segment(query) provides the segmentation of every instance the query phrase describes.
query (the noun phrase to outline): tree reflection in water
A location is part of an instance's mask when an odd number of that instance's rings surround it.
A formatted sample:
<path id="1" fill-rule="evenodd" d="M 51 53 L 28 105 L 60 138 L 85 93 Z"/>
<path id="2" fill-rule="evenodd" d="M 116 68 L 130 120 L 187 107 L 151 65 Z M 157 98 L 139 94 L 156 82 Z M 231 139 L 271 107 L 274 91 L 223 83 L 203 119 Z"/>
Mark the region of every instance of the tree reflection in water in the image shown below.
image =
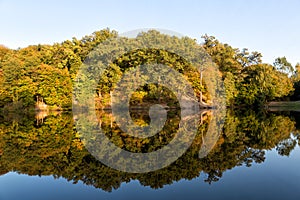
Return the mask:
<path id="1" fill-rule="evenodd" d="M 254 163 L 264 163 L 266 150 L 275 149 L 282 156 L 288 156 L 300 140 L 294 116 L 282 113 L 276 113 L 256 112 L 251 110 L 241 111 L 226 110 L 224 125 L 221 116 L 220 118 L 212 111 L 202 111 L 197 134 L 192 144 L 183 156 L 167 167 L 153 172 L 137 174 L 121 172 L 108 167 L 96 160 L 85 148 L 80 136 L 76 131 L 71 113 L 59 113 L 43 116 L 43 121 L 38 114 L 38 124 L 32 116 L 14 116 L 6 115 L 0 117 L 0 175 L 13 171 L 23 174 L 44 176 L 45 175 L 52 175 L 56 178 L 63 177 L 75 183 L 81 181 L 86 184 L 108 191 L 119 188 L 122 182 L 128 182 L 132 180 L 138 180 L 142 185 L 154 188 L 160 188 L 167 184 L 171 184 L 182 179 L 193 179 L 202 173 L 206 174 L 206 182 L 211 183 L 219 180 L 225 171 L 241 165 L 249 167 Z M 153 137 L 143 139 L 135 138 L 124 133 L 118 128 L 109 112 L 97 112 L 99 123 L 112 142 L 124 149 L 134 152 L 148 152 L 157 150 L 168 143 L 174 136 L 180 120 L 180 112 L 169 110 L 166 124 L 162 131 Z M 142 126 L 149 123 L 148 113 L 138 112 L 132 112 L 131 116 L 135 123 Z"/>

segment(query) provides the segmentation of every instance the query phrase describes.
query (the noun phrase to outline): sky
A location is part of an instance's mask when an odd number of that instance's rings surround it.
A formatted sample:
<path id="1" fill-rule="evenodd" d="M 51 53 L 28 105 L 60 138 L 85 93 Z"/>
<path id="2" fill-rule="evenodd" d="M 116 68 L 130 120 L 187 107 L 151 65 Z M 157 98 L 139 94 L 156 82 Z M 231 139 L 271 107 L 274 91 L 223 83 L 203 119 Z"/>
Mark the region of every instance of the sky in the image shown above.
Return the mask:
<path id="1" fill-rule="evenodd" d="M 195 39 L 200 43 L 204 41 L 200 37 L 205 34 L 212 35 L 222 42 L 238 48 L 247 48 L 251 51 L 257 51 L 262 53 L 264 62 L 273 63 L 275 58 L 285 56 L 294 65 L 300 61 L 300 55 L 298 49 L 300 45 L 300 0 L 294 0 L 200 0 L 87 0 L 43 0 L 0 0 L 0 43 L 10 48 L 25 47 L 32 44 L 51 44 L 69 39 L 73 37 L 79 38 L 99 30 L 109 28 L 120 33 L 142 28 L 167 29 Z"/>

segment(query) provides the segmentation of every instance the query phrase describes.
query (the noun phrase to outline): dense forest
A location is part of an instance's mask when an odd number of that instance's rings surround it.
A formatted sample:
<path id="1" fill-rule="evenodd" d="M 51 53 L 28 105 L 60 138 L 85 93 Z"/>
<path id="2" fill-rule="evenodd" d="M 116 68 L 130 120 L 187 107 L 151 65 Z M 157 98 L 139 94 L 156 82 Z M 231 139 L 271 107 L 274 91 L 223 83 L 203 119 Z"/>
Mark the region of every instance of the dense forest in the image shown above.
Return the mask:
<path id="1" fill-rule="evenodd" d="M 0 46 L 0 108 L 7 111 L 22 110 L 29 110 L 38 105 L 54 110 L 70 109 L 72 105 L 73 82 L 80 67 L 86 59 L 91 51 L 107 39 L 118 37 L 117 32 L 105 29 L 79 39 L 75 38 L 51 45 L 34 45 L 15 50 Z M 257 52 L 250 52 L 246 49 L 238 49 L 222 43 L 212 36 L 203 35 L 204 41 L 201 45 L 219 68 L 221 77 L 224 81 L 227 106 L 241 106 L 245 105 L 258 106 L 265 105 L 268 101 L 297 99 L 300 94 L 300 63 L 293 67 L 285 57 L 279 57 L 271 64 L 262 63 L 262 55 Z M 157 49 L 138 49 L 115 60 L 111 67 L 102 78 L 95 94 L 95 100 L 98 107 L 103 108 L 108 107 L 110 102 L 109 95 L 119 77 L 127 71 L 134 67 L 145 63 L 154 62 L 165 64 L 171 66 L 182 74 L 187 80 L 191 82 L 197 96 L 207 102 L 209 101 L 209 95 L 205 86 L 200 83 L 198 72 L 193 71 L 187 61 L 177 55 Z M 141 88 L 132 95 L 131 102 L 136 104 L 145 101 L 158 101 L 170 104 L 176 104 L 172 95 L 167 89 L 163 89 L 158 85 L 150 84 Z M 173 48 L 180 48 L 187 43 L 196 44 L 195 40 L 186 37 L 180 38 Z M 143 34 L 149 37 L 165 38 L 167 36 L 152 30 Z"/>

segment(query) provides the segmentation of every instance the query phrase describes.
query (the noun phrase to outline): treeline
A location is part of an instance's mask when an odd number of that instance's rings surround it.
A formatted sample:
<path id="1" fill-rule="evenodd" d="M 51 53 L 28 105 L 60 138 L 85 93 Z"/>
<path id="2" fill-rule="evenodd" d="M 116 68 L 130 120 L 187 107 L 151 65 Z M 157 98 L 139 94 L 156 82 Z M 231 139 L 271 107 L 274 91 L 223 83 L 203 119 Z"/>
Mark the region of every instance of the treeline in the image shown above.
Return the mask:
<path id="1" fill-rule="evenodd" d="M 24 48 L 16 50 L 9 49 L 3 46 L 0 47 L 0 107 L 17 108 L 29 108 L 33 106 L 37 103 L 43 103 L 55 109 L 70 108 L 72 103 L 72 82 L 76 76 L 78 70 L 89 52 L 99 44 L 109 38 L 117 35 L 116 32 L 108 30 L 96 31 L 91 35 L 83 37 L 80 41 L 76 38 L 52 45 L 34 45 Z"/>
<path id="2" fill-rule="evenodd" d="M 262 54 L 257 52 L 250 52 L 245 48 L 241 50 L 237 48 L 234 48 L 227 44 L 222 44 L 214 37 L 205 35 L 203 36 L 204 40 L 203 46 L 212 58 L 214 62 L 218 65 L 223 77 L 226 93 L 227 105 L 264 105 L 266 102 L 274 100 L 289 100 L 290 98 L 296 99 L 299 94 L 300 64 L 298 64 L 294 67 L 289 63 L 285 57 L 278 57 L 271 66 L 271 64 L 262 63 Z"/>
<path id="3" fill-rule="evenodd" d="M 0 46 L 0 108 L 11 109 L 24 109 L 31 108 L 38 104 L 53 109 L 71 109 L 72 100 L 73 82 L 80 67 L 92 50 L 107 39 L 117 37 L 117 32 L 105 29 L 79 39 L 73 39 L 51 45 L 34 45 L 15 50 Z M 295 98 L 300 95 L 299 89 L 300 85 L 300 65 L 298 64 L 294 67 L 283 57 L 277 58 L 272 65 L 261 62 L 262 55 L 257 52 L 250 52 L 246 49 L 241 50 L 222 43 L 213 37 L 204 35 L 204 41 L 201 45 L 219 67 L 225 85 L 227 106 L 252 105 L 263 105 L 268 101 Z M 182 58 L 169 52 L 156 49 L 144 50 L 140 49 L 116 59 L 111 68 L 101 80 L 95 94 L 97 106 L 102 108 L 109 105 L 109 94 L 119 77 L 128 70 L 145 63 L 155 62 L 171 66 L 184 75 L 192 84 L 196 94 L 201 100 L 210 101 L 205 85 L 199 82 L 199 74 L 191 69 L 190 64 Z M 152 101 L 158 100 L 165 103 L 172 102 L 172 94 L 158 85 L 150 84 L 139 89 L 132 97 L 132 103 L 140 103 L 145 100 Z M 188 42 L 195 44 L 194 39 L 184 38 L 177 39 L 178 43 L 174 44 L 174 48 L 180 48 Z M 149 37 L 157 37 L 166 38 L 166 36 L 155 31 L 145 33 Z"/>

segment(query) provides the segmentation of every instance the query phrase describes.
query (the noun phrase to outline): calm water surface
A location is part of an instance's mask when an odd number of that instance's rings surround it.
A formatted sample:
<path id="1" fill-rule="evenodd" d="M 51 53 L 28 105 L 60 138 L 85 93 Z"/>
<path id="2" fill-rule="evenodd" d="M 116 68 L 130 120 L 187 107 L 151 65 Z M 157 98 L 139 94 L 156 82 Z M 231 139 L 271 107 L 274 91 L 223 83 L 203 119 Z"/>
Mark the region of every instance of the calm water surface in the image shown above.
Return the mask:
<path id="1" fill-rule="evenodd" d="M 268 112 L 262 111 L 256 112 L 251 110 L 241 111 L 233 111 L 227 110 L 224 125 L 218 137 L 208 137 L 212 132 L 207 131 L 209 126 L 219 126 L 213 119 L 214 115 L 209 111 L 204 113 L 199 123 L 198 133 L 193 143 L 186 153 L 168 167 L 153 172 L 138 174 L 121 172 L 104 165 L 93 157 L 86 149 L 79 134 L 74 127 L 73 116 L 69 113 L 58 113 L 36 116 L 5 115 L 0 118 L 0 200 L 26 199 L 30 200 L 39 199 L 179 199 L 300 199 L 300 150 L 299 145 L 300 115 L 296 112 Z M 101 122 L 101 126 L 105 131 L 108 138 L 121 148 L 135 152 L 143 152 L 157 149 L 166 144 L 173 138 L 180 119 L 178 112 L 169 112 L 166 127 L 156 138 L 154 137 L 145 144 L 121 133 L 109 112 L 98 113 L 98 117 Z M 149 124 L 148 114 L 140 113 L 133 113 L 132 116 L 137 125 Z M 199 151 L 203 145 L 212 147 L 207 156 L 199 158 Z"/>

